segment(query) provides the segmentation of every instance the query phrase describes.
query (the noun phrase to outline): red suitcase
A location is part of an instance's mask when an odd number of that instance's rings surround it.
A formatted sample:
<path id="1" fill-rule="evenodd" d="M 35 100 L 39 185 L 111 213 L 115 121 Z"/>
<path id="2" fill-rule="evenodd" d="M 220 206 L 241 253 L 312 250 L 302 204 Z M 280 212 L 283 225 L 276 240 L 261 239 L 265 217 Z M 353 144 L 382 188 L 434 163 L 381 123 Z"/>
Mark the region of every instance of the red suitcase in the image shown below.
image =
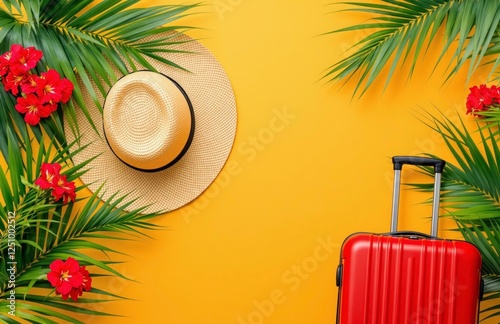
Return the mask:
<path id="1" fill-rule="evenodd" d="M 466 241 L 442 239 L 436 237 L 437 231 L 441 175 L 445 162 L 441 160 L 419 157 L 393 156 L 394 172 L 394 187 L 391 228 L 391 232 L 382 234 L 370 233 L 357 233 L 348 237 L 342 245 L 340 261 L 337 271 L 337 285 L 339 289 L 337 312 L 337 324 L 343 324 L 465 324 L 478 323 L 479 303 L 482 293 L 481 267 L 482 262 L 480 253 L 474 245 Z M 435 176 L 431 236 L 419 232 L 397 231 L 397 225 L 401 171 L 404 164 L 434 166 Z"/>

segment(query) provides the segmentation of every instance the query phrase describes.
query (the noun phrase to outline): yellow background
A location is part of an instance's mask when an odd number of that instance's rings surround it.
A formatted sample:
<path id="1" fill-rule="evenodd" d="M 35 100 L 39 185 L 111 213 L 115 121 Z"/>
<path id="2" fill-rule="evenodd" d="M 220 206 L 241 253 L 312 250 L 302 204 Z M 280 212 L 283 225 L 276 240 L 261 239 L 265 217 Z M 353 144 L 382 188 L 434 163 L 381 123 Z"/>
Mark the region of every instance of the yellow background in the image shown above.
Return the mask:
<path id="1" fill-rule="evenodd" d="M 417 118 L 427 110 L 436 113 L 435 105 L 449 117 L 459 114 L 466 120 L 464 103 L 468 90 L 464 75 L 460 74 L 443 87 L 445 63 L 431 75 L 433 64 L 441 47 L 439 35 L 426 60 L 421 60 L 413 78 L 407 81 L 408 67 L 397 73 L 384 93 L 383 82 L 378 82 L 360 99 L 352 97 L 354 81 L 341 88 L 339 84 L 327 84 L 320 79 L 325 69 L 345 56 L 344 51 L 365 36 L 362 32 L 322 35 L 326 32 L 362 22 L 365 16 L 346 12 L 331 12 L 346 7 L 328 5 L 335 0 L 286 1 L 282 0 L 210 0 L 192 16 L 183 19 L 182 23 L 203 28 L 187 33 L 198 39 L 221 61 L 233 85 L 238 111 L 238 126 L 234 147 L 225 168 L 211 187 L 191 204 L 156 219 L 156 223 L 169 228 L 149 233 L 153 239 L 141 238 L 112 246 L 132 257 L 112 256 L 128 262 L 114 267 L 134 281 L 116 279 L 104 281 L 95 280 L 96 287 L 134 300 L 112 302 L 90 307 L 100 311 L 122 314 L 125 318 L 81 317 L 85 323 L 176 323 L 180 324 L 243 323 L 323 324 L 335 322 L 337 295 L 335 276 L 342 241 L 351 233 L 361 231 L 385 232 L 389 230 L 392 187 L 392 171 L 391 156 L 432 153 L 447 158 L 449 154 L 440 138 Z M 402 197 L 401 228 L 428 231 L 430 207 L 418 204 L 427 197 L 405 190 Z M 454 224 L 445 220 L 440 223 L 440 236 L 457 237 L 447 230 Z M 144 0 L 137 4 L 141 7 L 173 3 L 165 0 Z M 408 169 L 404 179 L 423 180 L 415 172 Z M 486 74 L 478 73 L 469 85 L 481 83 Z"/>
<path id="2" fill-rule="evenodd" d="M 345 51 L 365 35 L 360 32 L 321 36 L 325 32 L 362 22 L 363 16 L 333 11 L 343 8 L 329 0 L 289 1 L 281 0 L 210 0 L 196 15 L 181 20 L 186 24 L 204 28 L 187 34 L 200 40 L 218 59 L 225 69 L 233 85 L 238 111 L 238 126 L 234 147 L 225 168 L 212 186 L 194 202 L 159 219 L 157 223 L 170 229 L 151 233 L 154 239 L 142 239 L 118 247 L 134 257 L 116 268 L 139 283 L 114 280 L 99 287 L 138 301 L 112 302 L 98 309 L 128 316 L 122 319 L 96 318 L 91 323 L 177 323 L 181 324 L 242 323 L 318 324 L 335 322 L 337 295 L 335 276 L 341 244 L 347 235 L 359 231 L 387 231 L 389 227 L 392 183 L 391 155 L 432 153 L 446 156 L 448 152 L 439 138 L 415 116 L 423 110 L 435 111 L 434 104 L 452 118 L 457 111 L 462 115 L 467 89 L 463 76 L 459 76 L 446 87 L 442 88 L 444 65 L 429 78 L 433 65 L 421 61 L 415 76 L 407 83 L 407 69 L 396 75 L 387 90 L 382 93 L 383 82 L 379 82 L 361 99 L 352 98 L 354 82 L 342 88 L 337 84 L 326 84 L 320 79 L 325 69 L 343 57 Z M 401 227 L 428 231 L 429 206 L 417 206 L 425 197 L 403 192 Z M 144 0 L 138 4 L 144 7 L 173 2 Z M 441 236 L 453 236 L 445 231 L 454 224 L 441 222 Z M 433 63 L 441 46 L 436 43 L 436 50 L 427 55 Z M 416 180 L 416 175 L 409 170 L 404 176 Z"/>

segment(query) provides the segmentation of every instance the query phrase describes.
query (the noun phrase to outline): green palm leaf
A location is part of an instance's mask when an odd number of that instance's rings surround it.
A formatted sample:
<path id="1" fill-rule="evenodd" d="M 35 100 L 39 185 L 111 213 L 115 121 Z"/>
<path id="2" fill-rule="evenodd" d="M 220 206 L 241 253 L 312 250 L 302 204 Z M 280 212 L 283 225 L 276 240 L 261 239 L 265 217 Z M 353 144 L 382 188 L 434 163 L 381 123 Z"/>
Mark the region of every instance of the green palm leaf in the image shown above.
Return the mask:
<path id="1" fill-rule="evenodd" d="M 353 7 L 343 11 L 362 12 L 373 16 L 368 22 L 332 31 L 328 34 L 343 32 L 362 31 L 370 34 L 353 46 L 354 53 L 330 66 L 324 76 L 330 81 L 350 80 L 353 76 L 358 76 L 357 84 L 354 93 L 361 91 L 361 96 L 380 75 L 385 67 L 389 68 L 385 86 L 387 86 L 396 68 L 401 66 L 410 58 L 410 78 L 420 55 L 424 55 L 430 45 L 434 43 L 439 31 L 443 28 L 445 39 L 442 45 L 442 53 L 435 63 L 437 65 L 448 51 L 452 51 L 453 57 L 448 78 L 454 74 L 469 60 L 468 78 L 470 78 L 486 56 L 498 53 L 499 49 L 496 41 L 500 36 L 500 5 L 499 1 L 481 0 L 381 0 L 382 3 L 346 2 L 340 3 Z M 492 73 L 498 66 L 500 58 L 492 62 Z"/>
<path id="2" fill-rule="evenodd" d="M 458 117 L 459 125 L 455 125 L 450 119 L 442 115 L 443 121 L 429 114 L 428 119 L 421 119 L 425 123 L 441 136 L 456 162 L 448 162 L 442 174 L 442 192 L 441 199 L 443 204 L 450 212 L 443 215 L 452 216 L 465 222 L 478 219 L 489 220 L 500 219 L 500 149 L 491 128 L 484 128 L 477 124 L 477 132 L 473 134 L 468 131 L 462 119 Z M 432 184 L 410 184 L 414 188 L 424 191 L 432 192 Z M 422 171 L 432 176 L 432 170 L 423 167 Z M 430 154 L 426 155 L 436 157 Z"/>
<path id="3" fill-rule="evenodd" d="M 72 100 L 49 118 L 41 120 L 40 125 L 28 128 L 22 117 L 15 109 L 15 99 L 4 91 L 0 93 L 0 140 L 0 148 L 7 168 L 0 171 L 0 191 L 4 204 L 0 212 L 0 306 L 6 309 L 10 293 L 8 268 L 11 262 L 16 262 L 15 281 L 16 317 L 0 313 L 0 320 L 10 323 L 18 323 L 17 319 L 30 322 L 55 323 L 62 321 L 79 323 L 78 314 L 113 315 L 95 311 L 85 304 L 106 302 L 124 298 L 95 287 L 75 304 L 54 296 L 54 290 L 46 279 L 50 264 L 57 259 L 75 258 L 91 272 L 99 272 L 95 276 L 115 276 L 127 279 L 112 266 L 121 261 L 112 261 L 111 256 L 125 254 L 106 246 L 106 242 L 147 236 L 143 231 L 159 228 L 149 222 L 157 213 L 144 213 L 147 206 L 126 212 L 132 201 L 125 195 L 114 194 L 104 203 L 99 198 L 101 188 L 88 197 L 80 197 L 86 186 L 77 187 L 78 201 L 65 204 L 53 201 L 48 193 L 33 185 L 39 175 L 42 162 L 61 163 L 68 181 L 77 180 L 85 171 L 90 160 L 77 165 L 71 163 L 72 157 L 86 147 L 79 148 L 73 143 L 67 143 L 63 130 L 64 117 L 78 138 L 79 132 L 74 109 L 81 109 L 92 124 L 82 97 L 83 86 L 99 108 L 98 94 L 105 95 L 105 89 L 116 80 L 115 69 L 125 74 L 141 65 L 154 70 L 146 59 L 151 58 L 180 69 L 184 68 L 162 57 L 163 52 L 179 52 L 174 48 L 180 42 L 175 35 L 193 27 L 171 24 L 199 5 L 166 5 L 147 8 L 132 8 L 139 0 L 106 0 L 98 2 L 90 0 L 40 1 L 20 0 L 4 0 L 0 10 L 0 53 L 9 50 L 12 44 L 35 47 L 45 53 L 35 72 L 40 73 L 51 67 L 75 84 Z M 9 235 L 9 223 L 15 220 L 15 241 Z M 92 257 L 85 253 L 89 250 L 101 251 L 103 258 Z M 47 136 L 52 140 L 48 145 L 44 140 Z"/>
<path id="4" fill-rule="evenodd" d="M 487 127 L 476 124 L 476 131 L 472 133 L 468 131 L 463 120 L 459 117 L 455 123 L 441 113 L 441 118 L 433 116 L 429 113 L 421 120 L 441 136 L 452 155 L 454 161 L 448 161 L 442 174 L 441 185 L 441 203 L 445 210 L 442 216 L 453 217 L 464 239 L 476 245 L 481 253 L 483 260 L 483 279 L 485 283 L 485 300 L 500 299 L 500 224 L 500 150 L 498 144 L 498 122 L 489 122 Z M 487 318 L 500 316 L 500 307 L 495 306 L 482 310 Z M 407 184 L 413 188 L 427 192 L 433 192 L 433 184 L 414 184 Z M 421 171 L 430 177 L 434 176 L 432 168 L 421 167 Z M 430 154 L 425 155 L 437 158 L 437 156 Z"/>
<path id="5" fill-rule="evenodd" d="M 475 245 L 481 251 L 483 262 L 482 268 L 484 284 L 484 300 L 500 299 L 500 256 L 498 251 L 500 251 L 500 225 L 495 221 L 487 222 L 480 220 L 471 225 L 457 219 L 457 223 L 460 231 L 465 239 Z M 484 319 L 500 316 L 500 305 L 496 305 L 483 309 L 482 312 L 488 315 Z"/>
<path id="6" fill-rule="evenodd" d="M 0 8 L 0 53 L 8 51 L 13 43 L 25 46 L 33 46 L 45 53 L 37 69 L 44 71 L 49 67 L 56 70 L 64 77 L 72 81 L 75 86 L 73 100 L 62 106 L 73 132 L 78 133 L 78 127 L 75 118 L 76 103 L 92 124 L 76 78 L 80 79 L 98 107 L 97 92 L 104 94 L 104 86 L 116 80 L 113 66 L 123 73 L 127 72 L 127 63 L 134 69 L 138 63 L 154 70 L 145 60 L 146 56 L 160 61 L 166 64 L 180 68 L 176 63 L 160 57 L 159 52 L 175 52 L 174 46 L 178 41 L 171 36 L 145 42 L 149 37 L 171 31 L 183 32 L 193 27 L 168 25 L 185 16 L 199 4 L 183 5 L 165 5 L 146 8 L 131 8 L 138 0 L 106 0 L 96 3 L 92 0 L 67 0 L 63 1 L 41 0 L 37 1 L 15 0 L 4 0 L 5 9 Z M 9 109 L 0 118 L 0 149 L 4 156 L 8 155 L 5 144 L 7 138 L 4 129 L 9 129 L 13 132 L 22 128 L 22 119 L 13 107 L 13 99 L 3 92 L 0 96 L 0 104 Z M 37 141 L 41 140 L 41 128 L 61 145 L 65 140 L 62 128 L 62 113 L 53 118 L 41 121 L 41 126 L 33 128 Z M 22 139 L 22 134 L 16 138 Z"/>
<path id="7" fill-rule="evenodd" d="M 71 165 L 71 157 L 84 147 L 73 150 L 75 143 L 69 143 L 63 147 L 46 146 L 42 140 L 38 147 L 32 146 L 34 140 L 28 137 L 23 139 L 23 144 L 19 145 L 15 139 L 15 135 L 8 131 L 8 169 L 0 171 L 0 191 L 6 203 L 0 210 L 0 307 L 7 309 L 11 289 L 9 285 L 10 275 L 8 269 L 15 262 L 15 280 L 16 318 L 2 314 L 1 319 L 9 323 L 16 323 L 15 319 L 44 323 L 56 323 L 62 321 L 80 323 L 75 314 L 113 315 L 92 310 L 84 304 L 108 302 L 122 297 L 95 288 L 76 303 L 63 301 L 59 296 L 52 296 L 54 290 L 46 279 L 50 264 L 55 260 L 73 257 L 92 272 L 99 268 L 102 275 L 128 279 L 112 267 L 120 261 L 110 261 L 110 255 L 124 255 L 119 251 L 108 247 L 103 243 L 115 239 L 128 239 L 119 233 L 135 236 L 146 235 L 141 231 L 159 228 L 150 222 L 151 218 L 156 217 L 157 213 L 144 213 L 144 208 L 128 211 L 124 211 L 131 203 L 126 196 L 114 194 L 108 201 L 103 202 L 98 198 L 99 190 L 88 197 L 80 198 L 79 212 L 75 210 L 73 201 L 64 205 L 47 199 L 49 195 L 32 184 L 39 175 L 41 164 L 45 162 L 62 164 L 68 180 L 76 179 L 85 170 L 88 160 L 78 165 Z M 9 221 L 15 213 L 15 249 L 12 249 L 13 240 L 9 233 Z M 101 251 L 103 260 L 86 254 L 88 250 Z"/>

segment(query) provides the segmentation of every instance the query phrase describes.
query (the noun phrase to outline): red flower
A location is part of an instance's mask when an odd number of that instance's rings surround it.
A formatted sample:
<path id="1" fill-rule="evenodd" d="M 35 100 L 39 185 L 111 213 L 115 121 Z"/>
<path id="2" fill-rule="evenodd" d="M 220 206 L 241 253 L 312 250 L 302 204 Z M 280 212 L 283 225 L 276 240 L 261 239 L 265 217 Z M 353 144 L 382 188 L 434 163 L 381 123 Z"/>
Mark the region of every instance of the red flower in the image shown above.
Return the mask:
<path id="1" fill-rule="evenodd" d="M 36 65 L 43 55 L 43 53 L 34 47 L 30 47 L 24 48 L 22 45 L 15 44 L 11 46 L 11 50 L 12 56 L 10 65 L 15 66 L 19 66 L 26 72 L 35 67 Z"/>
<path id="2" fill-rule="evenodd" d="M 72 94 L 74 87 L 73 83 L 70 80 L 66 79 L 61 79 L 60 86 L 61 84 L 61 102 L 63 103 L 67 103 L 69 100 Z"/>
<path id="3" fill-rule="evenodd" d="M 13 95 L 17 96 L 19 93 L 19 87 L 26 82 L 26 78 L 27 74 L 20 66 L 13 66 L 15 67 L 11 67 L 9 71 L 2 80 L 5 90 L 9 92 L 10 91 Z"/>
<path id="4" fill-rule="evenodd" d="M 52 193 L 56 201 L 61 200 L 59 199 L 63 198 L 63 203 L 67 203 L 69 199 L 74 202 L 76 195 L 75 190 L 75 186 L 74 182 L 70 182 L 66 181 L 66 176 L 62 174 L 57 181 L 57 185 L 53 188 Z"/>
<path id="5" fill-rule="evenodd" d="M 57 110 L 58 106 L 57 104 L 51 101 L 46 103 L 45 104 L 50 111 L 53 112 Z"/>
<path id="6" fill-rule="evenodd" d="M 475 116 L 479 116 L 478 112 L 487 110 L 492 107 L 497 106 L 500 102 L 500 88 L 493 86 L 489 87 L 484 84 L 479 86 L 474 86 L 470 88 L 470 92 L 467 98 L 466 102 L 467 114 L 472 114 Z"/>
<path id="7" fill-rule="evenodd" d="M 88 271 L 85 266 L 81 266 L 83 267 L 80 267 L 80 272 L 82 273 L 83 277 L 82 285 L 81 288 L 87 292 L 91 290 L 92 280 Z"/>
<path id="8" fill-rule="evenodd" d="M 57 103 L 62 101 L 64 103 L 68 101 L 71 95 L 73 88 L 73 84 L 69 80 L 65 79 L 61 79 L 59 73 L 55 70 L 51 69 L 44 73 L 43 73 L 37 81 L 37 93 L 40 98 L 45 102 L 51 101 Z"/>
<path id="9" fill-rule="evenodd" d="M 37 50 L 33 47 L 24 48 L 23 46 L 17 44 L 11 45 L 11 50 L 0 56 L 0 75 L 2 78 L 2 82 L 6 90 L 11 92 L 14 96 L 19 93 L 19 88 L 23 83 L 30 69 L 35 67 L 42 56 L 42 52 Z"/>
<path id="10" fill-rule="evenodd" d="M 89 272 L 85 269 L 85 265 L 80 267 L 78 261 L 70 257 L 64 263 L 60 258 L 51 263 L 50 267 L 51 271 L 47 275 L 47 279 L 56 290 L 56 295 L 62 295 L 62 299 L 66 301 L 69 296 L 75 301 L 78 301 L 78 297 L 82 295 L 84 290 L 86 291 L 90 291 L 92 281 Z"/>
<path id="11" fill-rule="evenodd" d="M 22 45 L 16 44 L 12 44 L 10 51 L 6 52 L 0 56 L 0 76 L 3 76 L 7 74 L 12 70 L 16 69 L 21 71 L 21 73 L 25 73 L 32 68 L 34 68 L 42 56 L 43 55 L 41 51 L 37 50 L 33 47 L 24 48 Z"/>
<path id="12" fill-rule="evenodd" d="M 490 88 L 490 94 L 493 99 L 493 104 L 496 105 L 500 104 L 500 87 L 498 87 L 494 85 L 493 84 Z"/>
<path id="13" fill-rule="evenodd" d="M 10 68 L 10 64 L 12 57 L 12 52 L 10 51 L 8 52 L 6 52 L 0 56 L 0 76 L 4 76 L 5 75 L 9 72 Z"/>
<path id="14" fill-rule="evenodd" d="M 34 184 L 39 186 L 43 190 L 50 189 L 57 185 L 57 182 L 60 175 L 61 165 L 57 163 L 49 164 L 51 163 L 42 163 L 40 170 L 41 176 L 35 180 Z"/>
<path id="15" fill-rule="evenodd" d="M 0 55 L 0 77 L 5 90 L 17 97 L 17 101 L 16 110 L 26 114 L 25 121 L 32 126 L 38 124 L 41 118 L 46 118 L 53 112 L 57 110 L 57 106 L 59 102 L 65 103 L 69 101 L 74 87 L 73 83 L 67 79 L 62 79 L 56 70 L 50 69 L 40 76 L 31 74 L 30 70 L 35 67 L 44 53 L 32 47 L 25 48 L 18 44 L 13 44 L 10 51 Z"/>
<path id="16" fill-rule="evenodd" d="M 80 267 L 79 262 L 70 257 L 64 263 L 60 258 L 51 263 L 50 268 L 51 272 L 47 273 L 47 279 L 51 284 L 52 286 L 56 288 L 56 293 L 59 293 L 63 295 L 69 295 L 69 294 L 73 288 L 78 288 L 82 285 L 83 281 L 83 275 L 80 271 Z"/>
<path id="17" fill-rule="evenodd" d="M 68 182 L 65 175 L 60 175 L 61 165 L 57 163 L 49 164 L 51 163 L 43 163 L 40 169 L 41 174 L 39 178 L 35 180 L 34 184 L 39 186 L 42 190 L 51 190 L 51 193 L 55 201 L 59 201 L 63 197 L 63 203 L 67 203 L 69 199 L 74 202 L 76 195 L 75 191 L 76 189 L 75 185 L 73 181 Z"/>
<path id="18" fill-rule="evenodd" d="M 72 288 L 69 294 L 62 294 L 62 299 L 65 300 L 69 297 L 70 297 L 75 301 L 77 301 L 79 296 L 82 296 L 83 292 L 84 291 L 88 291 L 87 292 L 91 290 L 92 279 L 90 277 L 89 273 L 85 268 L 85 266 L 81 266 L 80 271 L 83 277 L 82 284 L 77 288 Z M 56 293 L 57 295 L 57 290 Z"/>
<path id="19" fill-rule="evenodd" d="M 37 89 L 37 84 L 40 77 L 37 75 L 31 74 L 27 74 L 25 77 L 24 81 L 21 85 L 21 91 L 25 94 L 35 93 Z"/>
<path id="20" fill-rule="evenodd" d="M 24 119 L 28 124 L 33 126 L 39 124 L 41 117 L 48 117 L 52 111 L 52 106 L 41 103 L 38 97 L 34 94 L 29 94 L 25 97 L 17 97 L 17 103 L 14 108 L 20 113 L 25 114 Z"/>

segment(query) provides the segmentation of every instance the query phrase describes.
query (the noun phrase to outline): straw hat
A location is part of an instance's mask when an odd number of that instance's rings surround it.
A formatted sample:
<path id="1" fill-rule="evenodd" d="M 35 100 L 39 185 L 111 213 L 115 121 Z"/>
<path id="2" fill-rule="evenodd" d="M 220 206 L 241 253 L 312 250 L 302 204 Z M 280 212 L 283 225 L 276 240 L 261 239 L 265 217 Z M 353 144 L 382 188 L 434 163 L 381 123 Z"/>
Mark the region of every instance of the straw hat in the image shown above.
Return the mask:
<path id="1" fill-rule="evenodd" d="M 135 200 L 127 210 L 148 206 L 145 211 L 171 211 L 191 202 L 203 192 L 215 179 L 223 167 L 233 146 L 236 129 L 236 103 L 230 82 L 225 72 L 214 56 L 199 43 L 179 33 L 179 40 L 188 41 L 177 45 L 180 52 L 160 54 L 187 70 L 182 70 L 148 59 L 158 72 L 142 69 L 123 76 L 117 73 L 120 79 L 108 89 L 106 98 L 100 98 L 104 108 L 102 114 L 86 91 L 82 90 L 87 107 L 99 134 L 92 127 L 80 109 L 76 109 L 78 125 L 82 135 L 80 145 L 90 145 L 74 157 L 73 162 L 77 164 L 99 155 L 89 164 L 89 171 L 80 178 L 93 192 L 103 185 L 100 198 L 107 200 L 115 193 L 131 193 L 130 198 Z M 66 135 L 70 142 L 75 138 L 67 124 Z"/>

